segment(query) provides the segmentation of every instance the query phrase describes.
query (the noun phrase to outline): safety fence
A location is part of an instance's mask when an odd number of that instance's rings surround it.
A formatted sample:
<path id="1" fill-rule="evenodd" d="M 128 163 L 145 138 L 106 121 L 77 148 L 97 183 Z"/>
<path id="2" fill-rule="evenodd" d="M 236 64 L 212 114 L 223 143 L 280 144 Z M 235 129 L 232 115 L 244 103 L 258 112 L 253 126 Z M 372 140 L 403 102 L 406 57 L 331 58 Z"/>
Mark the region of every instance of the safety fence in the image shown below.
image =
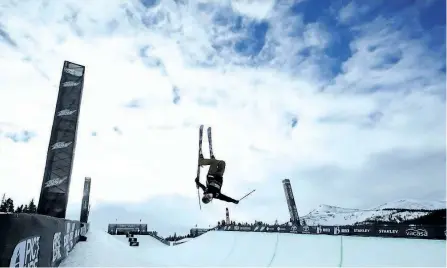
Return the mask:
<path id="1" fill-rule="evenodd" d="M 355 236 L 382 237 L 405 238 L 433 239 L 446 240 L 446 226 L 426 226 L 404 225 L 374 225 L 334 226 L 313 226 L 267 225 L 224 225 L 213 228 L 213 230 L 224 231 L 265 232 L 291 233 L 300 234 L 321 234 L 332 235 Z"/>
<path id="2" fill-rule="evenodd" d="M 0 213 L 0 267 L 56 267 L 67 257 L 69 253 L 79 241 L 86 241 L 86 235 L 90 225 L 86 223 L 36 214 L 14 213 Z"/>

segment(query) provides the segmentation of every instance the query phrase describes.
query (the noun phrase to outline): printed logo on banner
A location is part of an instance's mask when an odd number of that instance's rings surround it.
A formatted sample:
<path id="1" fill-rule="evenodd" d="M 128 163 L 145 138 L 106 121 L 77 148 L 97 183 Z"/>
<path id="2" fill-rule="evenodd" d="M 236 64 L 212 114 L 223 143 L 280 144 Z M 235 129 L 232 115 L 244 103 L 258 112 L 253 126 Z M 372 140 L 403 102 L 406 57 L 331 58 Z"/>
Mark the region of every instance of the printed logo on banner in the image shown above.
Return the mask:
<path id="1" fill-rule="evenodd" d="M 76 86 L 80 84 L 79 82 L 67 81 L 69 82 L 64 82 L 63 85 L 63 87 L 72 87 Z"/>
<path id="2" fill-rule="evenodd" d="M 67 177 L 62 177 L 64 178 L 55 178 L 50 180 L 45 183 L 44 188 L 46 188 L 60 185 L 61 184 L 66 180 L 67 180 Z"/>
<path id="3" fill-rule="evenodd" d="M 307 226 L 303 226 L 303 233 L 308 233 L 306 234 L 310 233 L 310 228 Z"/>
<path id="4" fill-rule="evenodd" d="M 62 236 L 61 232 L 58 232 L 54 234 L 53 239 L 53 244 L 52 261 L 53 263 L 57 261 L 62 258 L 61 251 L 61 240 Z"/>
<path id="5" fill-rule="evenodd" d="M 337 226 L 335 226 L 334 229 L 334 234 L 337 235 L 341 233 L 349 233 L 349 228 L 341 228 Z"/>
<path id="6" fill-rule="evenodd" d="M 40 236 L 36 236 L 32 237 L 29 237 L 23 240 L 16 245 L 10 260 L 10 267 L 38 267 L 38 263 L 39 259 L 38 260 L 40 249 Z"/>
<path id="7" fill-rule="evenodd" d="M 340 233 L 340 228 L 336 226 L 334 228 L 334 234 L 337 235 Z"/>
<path id="8" fill-rule="evenodd" d="M 238 231 L 240 228 L 239 226 L 234 226 L 234 230 Z"/>
<path id="9" fill-rule="evenodd" d="M 66 225 L 66 232 L 64 236 L 64 246 L 66 254 L 67 257 L 68 255 L 68 254 L 72 249 L 74 245 L 73 241 L 74 239 L 75 224 L 70 222 L 67 222 Z"/>
<path id="10" fill-rule="evenodd" d="M 266 227 L 264 226 L 257 226 L 252 230 L 256 232 L 257 231 L 261 232 L 265 230 Z"/>
<path id="11" fill-rule="evenodd" d="M 409 236 L 422 237 L 426 237 L 428 236 L 428 232 L 424 229 L 417 229 L 411 228 L 406 230 L 406 234 Z"/>
<path id="12" fill-rule="evenodd" d="M 80 77 L 80 75 L 81 77 L 83 73 L 82 70 L 77 70 L 68 68 L 64 68 L 64 72 L 65 72 L 72 75 Z"/>
<path id="13" fill-rule="evenodd" d="M 57 116 L 67 116 L 71 115 L 77 111 L 78 110 L 73 110 L 66 109 L 59 111 L 57 114 Z"/>
<path id="14" fill-rule="evenodd" d="M 331 233 L 331 230 L 332 229 L 328 228 L 321 227 L 321 233 Z"/>
<path id="15" fill-rule="evenodd" d="M 297 233 L 298 231 L 298 230 L 297 226 L 293 225 L 290 230 L 291 230 L 291 233 Z"/>
<path id="16" fill-rule="evenodd" d="M 278 226 L 276 229 L 278 232 L 285 231 L 286 231 L 286 228 Z"/>
<path id="17" fill-rule="evenodd" d="M 370 231 L 370 229 L 363 228 L 361 229 L 354 229 L 353 231 L 356 233 L 369 233 Z"/>
<path id="18" fill-rule="evenodd" d="M 241 225 L 240 230 L 245 231 L 251 231 L 251 227 L 249 226 L 242 226 Z"/>
<path id="19" fill-rule="evenodd" d="M 317 226 L 316 230 L 317 234 L 323 233 L 322 232 L 322 228 L 319 226 Z"/>
<path id="20" fill-rule="evenodd" d="M 398 234 L 399 232 L 399 230 L 395 229 L 379 229 L 378 232 L 380 234 Z"/>
<path id="21" fill-rule="evenodd" d="M 52 150 L 66 148 L 72 144 L 72 142 L 56 142 L 56 143 L 52 145 Z"/>

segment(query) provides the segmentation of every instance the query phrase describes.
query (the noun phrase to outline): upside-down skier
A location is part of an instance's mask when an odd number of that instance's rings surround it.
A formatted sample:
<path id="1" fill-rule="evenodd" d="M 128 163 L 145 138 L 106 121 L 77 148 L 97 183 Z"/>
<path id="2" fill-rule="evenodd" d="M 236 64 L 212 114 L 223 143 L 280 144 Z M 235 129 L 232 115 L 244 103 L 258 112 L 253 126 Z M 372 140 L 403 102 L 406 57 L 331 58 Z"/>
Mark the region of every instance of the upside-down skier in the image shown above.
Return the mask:
<path id="1" fill-rule="evenodd" d="M 227 202 L 238 204 L 239 201 L 225 195 L 221 193 L 221 190 L 223 182 L 223 176 L 225 169 L 225 161 L 214 159 L 216 158 L 212 155 L 210 159 L 204 159 L 202 155 L 199 160 L 199 166 L 205 166 L 209 165 L 210 167 L 207 175 L 206 186 L 200 183 L 198 176 L 195 180 L 197 186 L 201 188 L 203 191 L 202 203 L 208 204 L 212 199 L 218 199 Z"/>
<path id="2" fill-rule="evenodd" d="M 211 127 L 208 127 L 207 131 L 209 144 L 210 159 L 206 159 L 203 157 L 202 148 L 203 125 L 201 125 L 199 129 L 199 147 L 198 160 L 197 175 L 195 181 L 198 192 L 199 198 L 199 204 L 200 208 L 200 200 L 199 187 L 203 190 L 202 202 L 206 204 L 210 202 L 214 199 L 218 199 L 223 201 L 237 204 L 243 199 L 254 192 L 256 190 L 253 190 L 240 199 L 236 200 L 221 193 L 221 190 L 223 182 L 223 177 L 225 170 L 226 165 L 225 161 L 216 159 L 213 152 L 212 145 Z M 209 165 L 210 167 L 207 176 L 206 182 L 206 186 L 199 182 L 200 174 L 200 168 Z"/>

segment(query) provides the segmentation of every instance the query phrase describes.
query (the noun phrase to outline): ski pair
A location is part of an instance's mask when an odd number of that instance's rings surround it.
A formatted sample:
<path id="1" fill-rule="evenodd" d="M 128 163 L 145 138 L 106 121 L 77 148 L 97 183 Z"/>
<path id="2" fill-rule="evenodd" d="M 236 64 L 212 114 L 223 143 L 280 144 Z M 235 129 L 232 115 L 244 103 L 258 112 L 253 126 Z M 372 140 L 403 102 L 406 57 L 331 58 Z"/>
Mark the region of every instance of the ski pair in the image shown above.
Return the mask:
<path id="1" fill-rule="evenodd" d="M 200 159 L 203 158 L 202 145 L 203 137 L 203 133 L 204 125 L 200 125 L 199 132 L 199 144 L 198 159 L 197 174 L 197 178 L 201 179 L 200 178 Z M 212 140 L 211 131 L 211 127 L 208 127 L 207 129 L 207 133 L 209 145 L 210 158 L 215 158 L 213 153 Z M 200 196 L 199 186 L 197 185 L 198 198 L 199 204 L 200 209 L 201 209 Z"/>

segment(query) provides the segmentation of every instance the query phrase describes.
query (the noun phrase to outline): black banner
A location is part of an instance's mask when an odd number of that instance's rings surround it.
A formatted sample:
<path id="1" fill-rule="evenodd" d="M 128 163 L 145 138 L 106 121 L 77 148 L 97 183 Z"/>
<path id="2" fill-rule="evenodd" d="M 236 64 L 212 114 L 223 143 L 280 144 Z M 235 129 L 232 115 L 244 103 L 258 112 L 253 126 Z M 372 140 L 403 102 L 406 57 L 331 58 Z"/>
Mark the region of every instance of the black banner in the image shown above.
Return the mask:
<path id="1" fill-rule="evenodd" d="M 27 214 L 23 213 L 17 214 L 5 214 L 0 214 L 0 246 L 0 267 L 27 267 L 31 266 L 38 267 L 57 267 L 63 259 L 65 259 L 74 246 L 79 240 L 80 235 L 85 235 L 88 230 L 88 224 L 62 219 L 35 214 Z"/>
<path id="2" fill-rule="evenodd" d="M 80 222 L 88 222 L 89 208 L 89 200 L 91 184 L 91 178 L 87 177 L 85 179 L 84 186 L 82 204 L 80 218 Z"/>
<path id="3" fill-rule="evenodd" d="M 111 234 L 128 234 L 126 233 L 135 234 L 143 234 L 147 233 L 147 224 L 109 224 L 108 227 L 108 233 Z"/>
<path id="4" fill-rule="evenodd" d="M 47 158 L 37 211 L 40 214 L 61 218 L 65 218 L 70 186 L 72 168 L 75 149 L 77 130 L 84 80 L 85 67 L 80 65 L 65 61 L 63 66 L 55 112 L 47 154 Z"/>
<path id="5" fill-rule="evenodd" d="M 351 235 L 356 236 L 379 237 L 393 237 L 410 238 L 433 239 L 437 239 L 446 240 L 446 226 L 425 226 L 403 225 L 383 225 L 341 226 L 301 226 L 295 225 L 291 226 L 287 225 L 225 225 L 216 227 L 215 230 L 227 231 L 258 232 L 272 232 L 304 234 L 313 234 L 340 235 L 347 236 Z"/>

